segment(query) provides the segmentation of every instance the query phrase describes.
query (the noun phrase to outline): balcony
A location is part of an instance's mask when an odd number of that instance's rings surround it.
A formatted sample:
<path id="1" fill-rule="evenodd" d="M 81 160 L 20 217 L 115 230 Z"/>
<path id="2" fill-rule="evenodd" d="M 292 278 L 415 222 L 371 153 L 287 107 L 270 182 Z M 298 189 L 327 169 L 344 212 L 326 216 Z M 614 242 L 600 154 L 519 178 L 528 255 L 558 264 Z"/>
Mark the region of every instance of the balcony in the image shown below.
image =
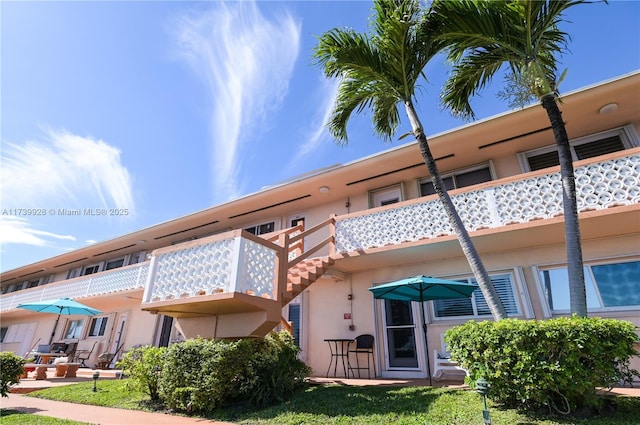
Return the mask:
<path id="1" fill-rule="evenodd" d="M 281 246 L 241 230 L 237 230 L 153 251 L 150 267 L 149 279 L 142 299 L 143 308 L 152 311 L 167 313 L 177 317 L 198 315 L 203 313 L 216 314 L 236 313 L 261 310 L 278 299 L 279 293 L 279 263 L 285 250 Z"/>
<path id="2" fill-rule="evenodd" d="M 460 215 L 465 226 L 472 235 L 485 234 L 528 228 L 538 224 L 563 222 L 562 187 L 559 168 L 548 169 L 516 176 L 450 192 L 454 204 Z M 442 241 L 453 240 L 455 236 L 443 207 L 436 195 L 425 197 L 374 209 L 336 217 L 335 230 L 336 259 L 345 259 L 410 246 L 414 247 Z M 637 214 L 637 206 L 640 202 L 640 149 L 636 148 L 598 158 L 598 161 L 586 160 L 575 163 L 576 188 L 578 195 L 578 209 L 582 218 L 592 212 L 600 212 L 619 207 L 617 211 L 626 212 L 628 222 L 633 222 L 633 213 Z M 439 255 L 443 258 L 456 250 L 451 243 L 449 248 L 443 246 Z M 558 233 L 563 237 L 563 229 Z"/>
<path id="3" fill-rule="evenodd" d="M 138 264 L 111 270 L 95 274 L 53 283 L 9 294 L 3 295 L 1 299 L 0 312 L 3 312 L 14 309 L 20 304 L 29 302 L 67 297 L 79 300 L 85 298 L 109 295 L 121 292 L 143 289 L 148 276 L 149 262 Z"/>

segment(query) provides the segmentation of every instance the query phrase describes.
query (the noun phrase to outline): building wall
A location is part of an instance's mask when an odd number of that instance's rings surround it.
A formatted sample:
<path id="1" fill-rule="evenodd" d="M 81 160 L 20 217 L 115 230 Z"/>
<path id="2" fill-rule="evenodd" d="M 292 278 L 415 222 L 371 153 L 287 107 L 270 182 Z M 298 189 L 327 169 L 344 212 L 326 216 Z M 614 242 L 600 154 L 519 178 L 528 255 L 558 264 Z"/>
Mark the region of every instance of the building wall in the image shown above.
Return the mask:
<path id="1" fill-rule="evenodd" d="M 378 372 L 384 363 L 381 306 L 381 301 L 376 301 L 367 289 L 372 286 L 421 274 L 452 279 L 470 275 L 469 267 L 464 256 L 442 260 L 360 271 L 346 276 L 344 281 L 323 279 L 315 283 L 307 290 L 309 319 L 303 331 L 307 333 L 306 360 L 316 375 L 325 376 L 331 357 L 326 338 L 353 338 L 359 334 L 370 333 L 376 336 Z M 521 312 L 520 318 L 544 319 L 549 317 L 541 287 L 533 267 L 560 264 L 566 256 L 564 244 L 524 248 L 519 250 L 499 251 L 480 254 L 490 274 L 502 271 L 513 271 L 521 292 L 518 296 Z M 638 258 L 639 234 L 584 241 L 583 250 L 585 262 L 617 258 Z M 427 306 L 429 349 L 432 358 L 434 349 L 442 350 L 441 334 L 454 325 L 463 323 L 468 319 L 434 319 L 429 302 Z M 631 322 L 640 327 L 640 316 L 637 310 L 591 312 L 590 316 L 610 317 Z M 419 356 L 424 356 L 422 349 L 421 330 L 417 325 Z M 382 372 L 389 377 L 401 377 L 406 376 L 401 372 Z M 633 358 L 632 368 L 640 369 L 640 357 Z M 490 316 L 477 320 L 491 320 Z M 351 319 L 345 319 L 345 314 L 350 314 Z M 354 330 L 348 329 L 353 322 Z M 350 301 L 348 294 L 353 294 Z M 341 363 L 338 368 L 340 373 Z"/>

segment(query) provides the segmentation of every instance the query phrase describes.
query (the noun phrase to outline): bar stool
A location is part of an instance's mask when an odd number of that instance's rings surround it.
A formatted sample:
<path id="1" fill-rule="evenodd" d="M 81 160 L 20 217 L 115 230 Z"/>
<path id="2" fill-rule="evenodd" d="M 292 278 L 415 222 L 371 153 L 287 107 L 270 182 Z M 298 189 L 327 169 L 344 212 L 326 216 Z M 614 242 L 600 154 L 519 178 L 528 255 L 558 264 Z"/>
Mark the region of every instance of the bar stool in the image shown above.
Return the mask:
<path id="1" fill-rule="evenodd" d="M 356 367 L 353 367 L 351 361 L 348 362 L 352 375 L 355 379 L 354 369 L 358 371 L 358 378 L 361 378 L 360 370 L 366 369 L 368 379 L 370 379 L 370 365 L 373 364 L 374 374 L 374 379 L 376 375 L 374 356 L 374 339 L 373 335 L 367 334 L 356 336 L 355 341 L 355 348 L 349 351 L 349 353 L 354 353 L 356 358 Z M 367 354 L 367 367 L 360 367 L 359 362 L 359 354 Z"/>

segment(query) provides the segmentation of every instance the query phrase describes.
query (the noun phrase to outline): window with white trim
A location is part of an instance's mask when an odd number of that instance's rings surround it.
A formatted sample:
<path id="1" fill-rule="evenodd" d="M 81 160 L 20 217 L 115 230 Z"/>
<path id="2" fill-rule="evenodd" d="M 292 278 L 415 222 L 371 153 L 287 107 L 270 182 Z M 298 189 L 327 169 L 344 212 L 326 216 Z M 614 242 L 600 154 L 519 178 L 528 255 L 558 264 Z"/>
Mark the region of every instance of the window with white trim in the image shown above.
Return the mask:
<path id="1" fill-rule="evenodd" d="M 76 277 L 80 276 L 80 272 L 82 271 L 82 268 L 80 268 L 70 269 L 67 275 L 67 279 L 72 279 Z"/>
<path id="2" fill-rule="evenodd" d="M 397 203 L 403 201 L 403 195 L 402 184 L 392 186 L 388 187 L 374 190 L 369 193 L 369 198 L 370 207 L 373 208 L 392 204 Z"/>
<path id="3" fill-rule="evenodd" d="M 273 221 L 269 222 L 245 228 L 249 233 L 256 235 L 260 235 L 270 233 L 274 231 L 275 231 L 275 223 L 276 222 Z"/>
<path id="4" fill-rule="evenodd" d="M 463 298 L 439 300 L 434 300 L 434 313 L 436 318 L 445 318 L 482 317 L 491 315 L 488 305 L 480 289 L 475 290 L 470 298 Z M 489 276 L 509 316 L 520 315 L 520 309 L 516 297 L 516 292 L 512 274 L 508 273 Z M 471 277 L 467 279 L 455 279 L 457 281 L 477 284 L 476 278 Z"/>
<path id="5" fill-rule="evenodd" d="M 587 309 L 591 311 L 597 310 L 634 309 L 640 309 L 640 259 L 631 261 L 586 264 L 584 268 L 587 303 Z M 565 313 L 570 311 L 568 272 L 566 267 L 552 267 L 548 268 L 539 268 L 539 277 L 545 299 L 550 310 L 554 313 Z"/>
<path id="6" fill-rule="evenodd" d="M 128 263 L 129 265 L 133 264 L 136 264 L 141 262 L 144 261 L 144 257 L 145 251 L 140 251 L 132 253 L 129 257 Z"/>
<path id="7" fill-rule="evenodd" d="M 84 319 L 78 319 L 76 320 L 70 320 L 67 325 L 65 332 L 65 339 L 78 339 L 82 338 L 82 333 L 84 325 Z"/>
<path id="8" fill-rule="evenodd" d="M 89 265 L 84 267 L 82 273 L 83 276 L 97 273 L 100 271 L 100 264 L 92 264 L 94 265 Z"/>
<path id="9" fill-rule="evenodd" d="M 631 148 L 638 145 L 637 136 L 634 129 L 630 126 L 623 127 L 576 139 L 570 141 L 572 160 L 575 161 L 590 158 Z M 518 154 L 523 172 L 534 171 L 559 165 L 559 159 L 556 145 L 549 146 Z"/>
<path id="10" fill-rule="evenodd" d="M 442 178 L 447 191 L 490 181 L 493 179 L 490 164 L 485 164 L 485 165 L 469 168 L 448 174 L 443 174 Z M 428 196 L 436 193 L 430 178 L 419 181 L 421 196 Z"/>
<path id="11" fill-rule="evenodd" d="M 121 267 L 124 265 L 125 261 L 125 257 L 123 257 L 116 259 L 107 261 L 105 264 L 104 270 L 109 270 Z"/>
<path id="12" fill-rule="evenodd" d="M 108 320 L 108 316 L 103 316 L 101 317 L 96 317 L 92 318 L 89 329 L 88 335 L 89 337 L 104 336 Z"/>

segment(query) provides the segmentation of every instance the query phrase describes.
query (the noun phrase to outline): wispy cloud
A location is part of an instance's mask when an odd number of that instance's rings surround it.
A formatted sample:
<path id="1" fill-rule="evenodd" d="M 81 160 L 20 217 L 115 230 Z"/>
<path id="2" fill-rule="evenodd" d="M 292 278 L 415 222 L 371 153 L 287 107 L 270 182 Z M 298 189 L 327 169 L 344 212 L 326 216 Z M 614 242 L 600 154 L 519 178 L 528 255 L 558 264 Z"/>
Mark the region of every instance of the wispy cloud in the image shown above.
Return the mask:
<path id="1" fill-rule="evenodd" d="M 0 159 L 0 175 L 2 179 L 2 208 L 125 208 L 132 214 L 135 210 L 132 192 L 132 181 L 127 169 L 122 165 L 119 150 L 103 141 L 72 134 L 66 131 L 56 131 L 48 129 L 45 133 L 45 141 L 29 141 L 18 144 L 3 142 L 3 149 Z"/>
<path id="2" fill-rule="evenodd" d="M 316 94 L 321 99 L 317 102 L 318 107 L 313 119 L 309 126 L 308 136 L 300 146 L 292 159 L 289 163 L 289 167 L 300 164 L 301 160 L 307 158 L 320 148 L 323 144 L 331 142 L 333 140 L 327 129 L 326 125 L 328 122 L 335 103 L 335 98 L 340 81 L 337 79 L 328 79 L 321 77 L 322 79 L 317 87 Z"/>
<path id="3" fill-rule="evenodd" d="M 135 206 L 132 194 L 132 181 L 127 169 L 122 165 L 119 151 L 101 140 L 78 136 L 65 131 L 57 131 L 46 129 L 42 140 L 32 140 L 17 144 L 3 141 L 0 157 L 0 169 L 2 217 L 0 217 L 0 241 L 4 244 L 23 244 L 41 246 L 59 240 L 75 241 L 75 237 L 41 230 L 42 220 L 56 214 L 59 209 L 83 209 L 112 208 L 127 209 L 129 213 L 126 217 L 131 218 L 135 213 Z"/>
<path id="4" fill-rule="evenodd" d="M 269 20 L 262 14 L 254 0 L 229 3 L 221 2 L 215 4 L 213 9 L 181 17 L 175 29 L 177 55 L 187 62 L 195 73 L 206 85 L 212 104 L 211 120 L 212 142 L 212 164 L 214 195 L 216 201 L 228 200 L 241 194 L 242 190 L 238 182 L 243 142 L 256 140 L 255 134 L 260 131 L 260 125 L 268 121 L 269 114 L 277 110 L 288 90 L 289 81 L 299 52 L 300 36 L 300 25 L 289 14 L 284 12 Z"/>
<path id="5" fill-rule="evenodd" d="M 0 231 L 2 244 L 20 244 L 38 246 L 45 246 L 52 240 L 62 240 L 75 241 L 76 237 L 69 235 L 62 235 L 46 231 L 43 231 L 30 228 L 30 224 L 27 218 L 6 215 L 0 216 Z"/>

